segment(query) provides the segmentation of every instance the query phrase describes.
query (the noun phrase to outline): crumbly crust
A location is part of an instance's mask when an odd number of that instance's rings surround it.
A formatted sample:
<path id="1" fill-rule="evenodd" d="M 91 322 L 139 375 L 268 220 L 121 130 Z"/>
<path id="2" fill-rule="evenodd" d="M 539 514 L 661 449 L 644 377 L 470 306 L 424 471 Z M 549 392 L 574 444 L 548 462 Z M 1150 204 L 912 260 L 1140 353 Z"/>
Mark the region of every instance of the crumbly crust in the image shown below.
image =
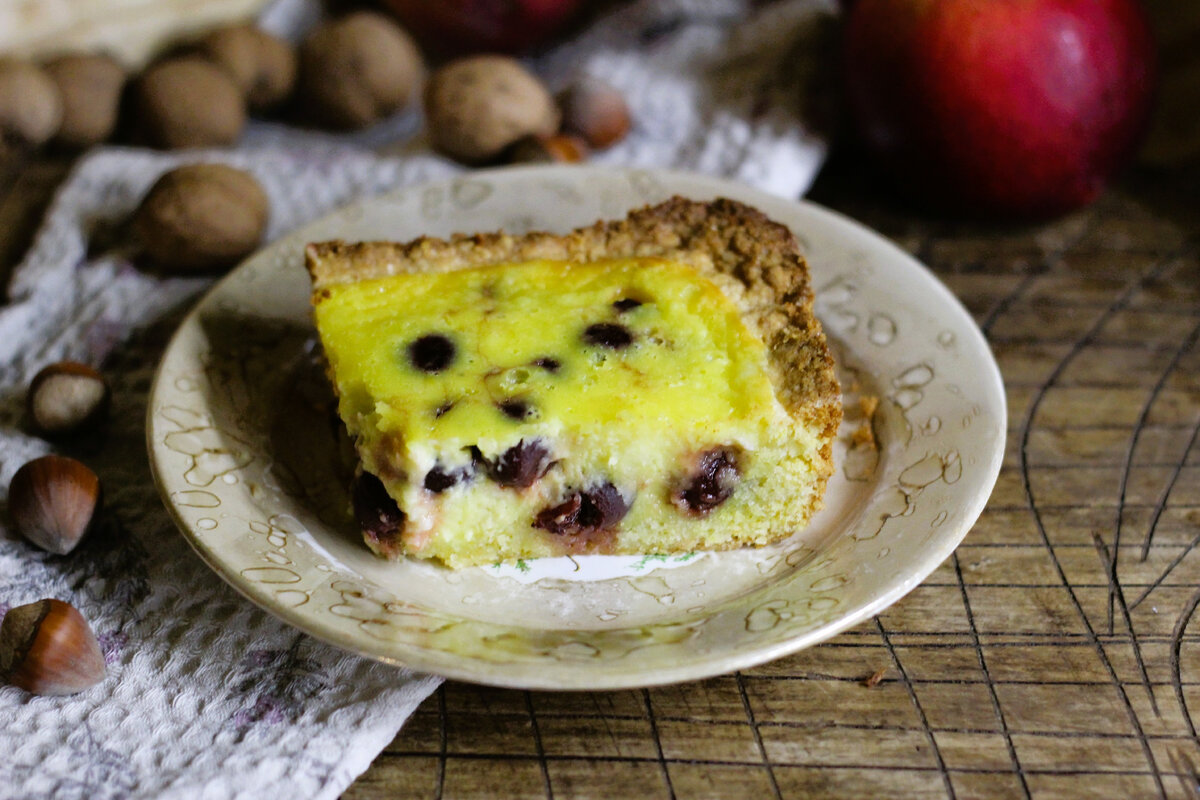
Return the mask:
<path id="1" fill-rule="evenodd" d="M 811 465 L 822 476 L 819 497 L 832 470 L 832 444 L 842 417 L 841 393 L 823 331 L 812 310 L 813 297 L 806 263 L 793 233 L 750 206 L 722 197 L 705 204 L 676 196 L 658 205 L 632 211 L 624 220 L 600 221 L 562 236 L 538 231 L 516 237 L 502 232 L 452 236 L 449 240 L 424 237 L 406 243 L 329 241 L 308 244 L 305 259 L 314 285 L 313 306 L 319 304 L 329 286 L 405 273 L 437 272 L 540 259 L 584 262 L 631 257 L 663 258 L 685 263 L 713 281 L 739 305 L 745 325 L 767 345 L 773 387 L 786 412 L 821 440 L 820 463 Z"/>

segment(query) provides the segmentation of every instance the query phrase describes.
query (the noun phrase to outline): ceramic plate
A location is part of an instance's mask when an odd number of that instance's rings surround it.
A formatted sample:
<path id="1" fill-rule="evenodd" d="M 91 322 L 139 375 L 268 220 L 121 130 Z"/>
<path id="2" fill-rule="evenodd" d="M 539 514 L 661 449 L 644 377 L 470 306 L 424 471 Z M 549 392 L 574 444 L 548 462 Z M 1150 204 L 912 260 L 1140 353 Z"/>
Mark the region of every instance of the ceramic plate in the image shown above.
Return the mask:
<path id="1" fill-rule="evenodd" d="M 188 540 L 212 568 L 255 603 L 315 637 L 377 659 L 472 682 L 539 689 L 614 689 L 696 679 L 754 665 L 817 643 L 877 613 L 912 589 L 952 552 L 979 515 L 998 475 L 1005 437 L 1005 400 L 999 372 L 982 336 L 960 304 L 924 267 L 878 235 L 830 211 L 757 192 L 737 184 L 689 174 L 550 166 L 483 172 L 358 203 L 265 247 L 217 285 L 182 324 L 162 360 L 147 414 L 150 456 L 161 495 Z M 794 230 L 810 262 L 819 315 L 832 342 L 846 394 L 847 419 L 835 450 L 837 468 L 822 511 L 808 528 L 767 549 L 675 556 L 553 558 L 456 572 L 423 562 L 383 563 L 364 547 L 347 511 L 346 476 L 324 380 L 314 361 L 304 243 L 328 238 L 396 240 L 494 229 L 566 231 L 674 195 L 704 200 L 723 195 L 752 204 Z M 878 398 L 872 442 L 852 433 L 864 423 L 860 399 Z"/>

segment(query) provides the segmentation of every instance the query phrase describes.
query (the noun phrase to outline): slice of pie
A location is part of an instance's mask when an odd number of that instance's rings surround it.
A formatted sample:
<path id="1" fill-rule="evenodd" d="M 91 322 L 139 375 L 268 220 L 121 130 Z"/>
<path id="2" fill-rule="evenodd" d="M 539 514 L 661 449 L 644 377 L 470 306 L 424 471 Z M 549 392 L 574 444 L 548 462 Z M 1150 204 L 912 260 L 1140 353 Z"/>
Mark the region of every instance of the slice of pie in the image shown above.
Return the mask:
<path id="1" fill-rule="evenodd" d="M 494 233 L 397 243 L 313 243 L 307 250 L 316 322 L 344 423 L 355 442 L 363 471 L 354 488 L 354 507 L 369 548 L 386 557 L 435 558 L 454 568 L 531 557 L 586 553 L 658 554 L 761 545 L 792 535 L 818 510 L 832 466 L 832 442 L 841 418 L 840 393 L 823 333 L 814 315 L 806 265 L 790 232 L 750 207 L 728 200 L 700 203 L 678 198 L 564 235 Z"/>

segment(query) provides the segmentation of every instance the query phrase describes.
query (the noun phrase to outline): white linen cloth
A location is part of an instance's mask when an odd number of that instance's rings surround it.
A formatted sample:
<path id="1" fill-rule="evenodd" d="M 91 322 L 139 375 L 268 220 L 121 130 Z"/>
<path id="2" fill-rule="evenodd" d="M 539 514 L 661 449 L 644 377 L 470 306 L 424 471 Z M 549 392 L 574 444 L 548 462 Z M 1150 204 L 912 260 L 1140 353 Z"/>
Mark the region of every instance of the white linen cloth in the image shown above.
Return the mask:
<path id="1" fill-rule="evenodd" d="M 313 640 L 243 600 L 196 557 L 174 527 L 151 482 L 144 441 L 145 398 L 159 357 L 173 328 L 212 278 L 163 278 L 140 270 L 130 261 L 121 224 L 157 176 L 174 165 L 201 160 L 221 161 L 249 170 L 261 181 L 272 203 L 268 240 L 348 202 L 407 184 L 456 174 L 462 168 L 428 152 L 417 112 L 407 112 L 357 137 L 334 137 L 257 122 L 235 150 L 163 154 L 120 148 L 101 149 L 81 161 L 56 196 L 31 249 L 12 277 L 9 305 L 0 308 L 0 494 L 21 464 L 54 448 L 28 432 L 23 417 L 24 389 L 37 370 L 56 359 L 75 359 L 101 367 L 114 387 L 112 418 L 102 436 L 57 449 L 85 460 L 101 476 L 108 510 L 100 527 L 67 557 L 46 554 L 17 537 L 6 518 L 0 531 L 0 611 L 51 596 L 78 606 L 98 634 L 109 667 L 106 681 L 86 692 L 66 698 L 33 697 L 13 687 L 0 687 L 0 796 L 60 798 L 336 798 L 369 764 L 440 680 L 372 662 Z M 604 164 L 687 169 L 727 176 L 791 198 L 805 192 L 825 154 L 824 140 L 811 121 L 817 39 L 833 4 L 819 0 L 644 0 L 622 6 L 532 64 L 554 86 L 586 72 L 624 91 L 636 121 L 629 139 L 594 159 Z M 312 15 L 305 3 L 283 0 L 267 13 L 263 24 L 291 34 Z"/>

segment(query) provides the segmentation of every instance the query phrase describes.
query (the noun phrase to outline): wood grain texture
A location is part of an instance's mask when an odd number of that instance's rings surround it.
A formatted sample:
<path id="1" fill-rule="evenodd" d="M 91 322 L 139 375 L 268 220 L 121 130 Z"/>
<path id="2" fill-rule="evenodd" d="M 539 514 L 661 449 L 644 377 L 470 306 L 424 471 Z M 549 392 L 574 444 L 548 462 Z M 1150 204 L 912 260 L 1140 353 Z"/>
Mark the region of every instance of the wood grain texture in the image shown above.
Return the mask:
<path id="1" fill-rule="evenodd" d="M 1002 475 L 988 507 L 959 550 L 917 589 L 878 618 L 811 650 L 731 676 L 642 692 L 534 694 L 449 683 L 437 692 L 344 798 L 369 798 L 381 781 L 411 797 L 683 798 L 688 797 L 991 798 L 1200 797 L 1200 744 L 1191 715 L 1200 715 L 1200 623 L 1193 623 L 1200 579 L 1200 206 L 1190 194 L 1200 182 L 1200 166 L 1169 172 L 1137 171 L 1093 207 L 1045 225 L 1004 227 L 921 216 L 890 197 L 845 156 L 825 171 L 812 197 L 879 229 L 928 264 L 966 304 L 993 346 L 1009 391 L 1010 435 Z"/>
<path id="2" fill-rule="evenodd" d="M 1134 173 L 1093 207 L 1045 225 L 1002 227 L 927 217 L 888 197 L 852 159 L 842 157 L 820 179 L 813 197 L 878 229 L 931 266 L 968 307 L 991 341 L 1005 377 L 1010 408 L 1009 440 L 1002 474 L 987 508 L 958 551 L 898 605 L 824 645 L 733 675 L 680 686 L 606 693 L 532 693 L 448 683 L 432 695 L 344 798 L 652 798 L 741 797 L 987 798 L 1200 797 L 1200 621 L 1200 277 L 1200 166 Z M 0 192 L 0 268 L 6 275 L 50 191 L 36 165 Z"/>

